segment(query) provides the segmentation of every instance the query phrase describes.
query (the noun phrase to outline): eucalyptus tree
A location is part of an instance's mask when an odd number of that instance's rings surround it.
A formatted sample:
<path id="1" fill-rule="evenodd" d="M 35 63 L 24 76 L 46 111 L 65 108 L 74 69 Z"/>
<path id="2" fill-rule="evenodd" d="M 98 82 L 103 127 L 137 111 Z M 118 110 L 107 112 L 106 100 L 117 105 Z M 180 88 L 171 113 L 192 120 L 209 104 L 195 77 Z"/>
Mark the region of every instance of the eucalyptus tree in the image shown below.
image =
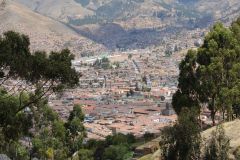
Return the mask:
<path id="1" fill-rule="evenodd" d="M 74 58 L 74 56 L 67 48 L 59 52 L 50 52 L 48 55 L 45 51 L 30 52 L 30 41 L 28 36 L 11 31 L 9 31 L 0 36 L 0 79 L 1 77 L 0 86 L 0 131 L 1 139 L 3 139 L 0 149 L 7 152 L 8 147 L 4 147 L 18 142 L 19 138 L 31 135 L 30 128 L 35 128 L 35 125 L 38 125 L 37 120 L 39 122 L 45 118 L 41 125 L 48 122 L 52 116 L 53 120 L 54 114 L 49 117 L 43 117 L 44 114 L 50 115 L 50 113 L 46 106 L 47 104 L 47 96 L 50 94 L 66 87 L 73 87 L 78 84 L 79 78 L 79 74 L 71 67 L 71 62 Z M 14 82 L 11 86 L 9 82 Z M 11 158 L 18 159 L 16 156 Z"/>
<path id="2" fill-rule="evenodd" d="M 226 28 L 220 23 L 215 24 L 208 34 L 205 37 L 203 45 L 195 51 L 191 50 L 188 52 L 185 58 L 181 63 L 179 67 L 180 71 L 178 89 L 174 95 L 172 104 L 176 112 L 180 113 L 182 107 L 198 107 L 200 111 L 202 105 L 205 104 L 211 112 L 211 117 L 214 126 L 215 124 L 215 116 L 218 111 L 223 112 L 223 119 L 226 111 L 228 113 L 228 117 L 231 117 L 233 112 L 233 105 L 239 104 L 238 96 L 240 91 L 239 90 L 239 83 L 240 75 L 239 77 L 240 66 L 239 61 L 240 63 L 240 42 L 236 36 L 240 30 L 240 21 L 233 23 L 233 29 Z"/>

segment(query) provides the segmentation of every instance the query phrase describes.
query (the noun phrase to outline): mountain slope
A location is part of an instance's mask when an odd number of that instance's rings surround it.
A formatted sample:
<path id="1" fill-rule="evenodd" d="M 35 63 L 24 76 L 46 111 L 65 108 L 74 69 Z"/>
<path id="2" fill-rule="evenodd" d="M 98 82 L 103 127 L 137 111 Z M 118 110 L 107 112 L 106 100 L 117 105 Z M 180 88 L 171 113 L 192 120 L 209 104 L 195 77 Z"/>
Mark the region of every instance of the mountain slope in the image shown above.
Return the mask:
<path id="1" fill-rule="evenodd" d="M 133 49 L 144 48 L 155 45 L 162 45 L 162 40 L 180 34 L 190 34 L 199 29 L 203 32 L 217 21 L 221 21 L 228 25 L 240 15 L 240 5 L 239 0 L 14 0 L 27 6 L 36 12 L 62 22 L 73 28 L 78 33 L 87 38 L 110 49 Z M 184 40 L 180 36 L 179 41 Z M 167 41 L 174 43 L 172 39 Z"/>
<path id="2" fill-rule="evenodd" d="M 85 17 L 83 16 L 92 15 L 93 13 L 93 12 L 81 6 L 82 5 L 78 3 L 73 0 L 18 0 L 16 1 L 28 7 L 34 11 L 42 14 L 43 15 L 50 17 L 63 22 L 67 22 L 68 21 L 68 17 L 81 18 Z"/>
<path id="3" fill-rule="evenodd" d="M 202 20 L 206 20 L 211 23 L 217 20 L 223 20 L 228 23 L 240 13 L 240 4 L 238 0 L 167 0 L 14 0 L 30 8 L 34 11 L 66 23 L 69 22 L 79 25 L 96 24 L 107 22 L 116 22 L 120 24 L 125 28 L 146 28 L 178 25 L 187 26 L 196 25 L 196 27 L 204 27 L 210 23 L 201 24 Z"/>
<path id="4" fill-rule="evenodd" d="M 11 1 L 7 1 L 5 5 L 1 7 L 0 12 L 0 33 L 10 30 L 14 30 L 29 35 L 31 42 L 31 50 L 58 50 L 63 48 L 68 47 L 77 55 L 83 52 L 92 52 L 91 49 L 100 50 L 104 49 L 102 46 L 98 45 L 91 41 L 79 35 L 75 32 L 61 23 L 58 22 L 34 12 L 28 8 L 18 3 Z"/>

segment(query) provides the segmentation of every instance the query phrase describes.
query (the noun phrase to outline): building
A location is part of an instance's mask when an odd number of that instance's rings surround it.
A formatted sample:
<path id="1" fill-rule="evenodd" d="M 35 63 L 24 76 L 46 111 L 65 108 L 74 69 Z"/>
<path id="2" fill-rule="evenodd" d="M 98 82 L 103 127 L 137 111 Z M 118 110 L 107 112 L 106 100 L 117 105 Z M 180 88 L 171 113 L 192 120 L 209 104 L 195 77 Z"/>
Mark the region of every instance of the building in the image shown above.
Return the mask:
<path id="1" fill-rule="evenodd" d="M 171 103 L 170 105 L 170 103 L 166 103 L 166 107 L 162 112 L 163 115 L 170 116 L 175 114 L 174 108 L 173 110 Z"/>

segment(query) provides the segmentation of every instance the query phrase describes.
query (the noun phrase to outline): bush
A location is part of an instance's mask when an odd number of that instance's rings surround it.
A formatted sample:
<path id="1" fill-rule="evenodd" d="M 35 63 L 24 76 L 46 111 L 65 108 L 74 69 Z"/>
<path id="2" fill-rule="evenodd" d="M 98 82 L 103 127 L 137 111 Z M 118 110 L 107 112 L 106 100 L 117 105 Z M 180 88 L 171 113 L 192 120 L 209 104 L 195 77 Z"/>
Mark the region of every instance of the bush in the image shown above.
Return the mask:
<path id="1" fill-rule="evenodd" d="M 212 133 L 211 140 L 210 138 L 209 142 L 205 148 L 205 157 L 203 157 L 207 160 L 228 160 L 229 158 L 229 152 L 230 146 L 229 139 L 225 134 L 225 132 L 222 126 L 217 126 L 216 131 L 213 131 Z"/>

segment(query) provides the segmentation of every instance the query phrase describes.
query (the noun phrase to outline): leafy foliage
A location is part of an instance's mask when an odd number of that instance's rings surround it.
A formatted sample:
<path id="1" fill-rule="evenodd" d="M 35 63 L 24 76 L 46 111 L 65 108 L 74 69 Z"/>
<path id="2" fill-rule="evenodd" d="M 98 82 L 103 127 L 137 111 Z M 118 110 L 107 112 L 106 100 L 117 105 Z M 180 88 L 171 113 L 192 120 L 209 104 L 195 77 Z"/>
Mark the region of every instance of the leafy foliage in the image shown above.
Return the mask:
<path id="1" fill-rule="evenodd" d="M 95 68 L 110 69 L 111 67 L 111 65 L 110 60 L 106 57 L 101 58 L 103 59 L 98 59 L 94 62 L 94 66 Z"/>
<path id="2" fill-rule="evenodd" d="M 178 121 L 173 127 L 168 127 L 163 130 L 161 138 L 160 144 L 162 151 L 162 155 L 163 159 L 170 160 L 185 160 L 198 159 L 200 158 L 201 150 L 200 152 L 201 146 L 201 140 L 200 129 L 197 118 L 196 117 L 197 111 L 193 109 L 189 110 L 190 109 L 182 109 L 182 110 L 179 116 Z"/>
<path id="3" fill-rule="evenodd" d="M 85 149 L 80 149 L 78 153 L 79 160 L 93 160 L 93 155 L 92 151 Z"/>
<path id="4" fill-rule="evenodd" d="M 30 44 L 28 37 L 12 31 L 4 33 L 4 37 L 0 38 L 0 64 L 2 68 L 1 70 L 2 74 L 2 78 L 5 77 L 21 78 L 35 84 L 40 81 L 47 80 L 53 82 L 58 82 L 64 84 L 70 85 L 71 86 L 78 83 L 78 76 L 75 70 L 71 66 L 71 61 L 75 58 L 68 49 L 63 50 L 60 52 L 51 52 L 48 57 L 45 52 L 39 52 L 31 53 L 29 48 Z"/>
<path id="5" fill-rule="evenodd" d="M 66 49 L 59 52 L 51 52 L 48 56 L 45 52 L 39 51 L 31 53 L 29 48 L 30 44 L 29 38 L 25 35 L 11 31 L 10 31 L 3 34 L 0 38 L 0 76 L 1 80 L 0 93 L 0 137 L 1 141 L 0 148 L 1 153 L 6 153 L 11 159 L 29 159 L 29 156 L 36 156 L 42 158 L 49 158 L 66 159 L 68 151 L 65 146 L 66 130 L 63 122 L 59 120 L 58 115 L 47 106 L 47 95 L 52 92 L 56 92 L 65 87 L 72 87 L 78 84 L 79 76 L 75 70 L 70 66 L 74 56 Z M 33 146 L 32 152 L 30 155 L 27 145 L 22 145 L 20 139 L 26 142 L 32 142 Z M 7 82 L 11 80 L 16 82 L 16 85 L 8 86 Z"/>
<path id="6" fill-rule="evenodd" d="M 103 157 L 105 158 L 103 159 L 114 160 L 130 160 L 132 158 L 133 154 L 132 152 L 129 152 L 129 148 L 127 146 L 121 145 L 117 145 L 115 146 L 111 146 L 105 149 Z"/>
<path id="7" fill-rule="evenodd" d="M 107 159 L 112 160 L 120 160 L 131 159 L 133 156 L 133 145 L 136 141 L 135 137 L 132 135 L 131 134 L 125 135 L 118 133 L 120 134 L 118 134 L 111 136 L 107 136 L 105 141 L 103 141 L 89 140 L 85 147 L 86 148 L 94 152 L 94 159 L 97 160 L 103 160 Z"/>
<path id="8" fill-rule="evenodd" d="M 67 142 L 66 142 L 70 152 L 70 155 L 74 154 L 76 152 L 81 148 L 84 136 L 85 138 L 86 136 L 85 129 L 82 122 L 83 122 L 84 118 L 84 114 L 83 114 L 80 106 L 79 105 L 75 105 L 73 109 L 73 111 L 71 111 L 68 121 L 65 125 L 66 130 L 67 134 Z"/>
<path id="9" fill-rule="evenodd" d="M 172 104 L 176 112 L 179 113 L 181 112 L 181 108 L 186 107 L 197 107 L 200 109 L 202 104 L 206 104 L 208 108 L 211 112 L 211 116 L 214 126 L 215 124 L 215 115 L 218 111 L 222 111 L 223 113 L 227 112 L 229 118 L 232 117 L 232 113 L 233 107 L 239 104 L 239 99 L 238 99 L 240 91 L 239 88 L 240 52 L 240 43 L 239 38 L 235 35 L 238 35 L 240 30 L 240 25 L 239 20 L 232 24 L 231 28 L 226 28 L 220 23 L 215 24 L 214 26 L 205 38 L 204 43 L 197 51 L 190 50 L 183 61 L 181 63 L 179 68 L 180 72 L 178 90 L 174 95 Z"/>
<path id="10" fill-rule="evenodd" d="M 229 158 L 230 141 L 228 137 L 225 134 L 225 132 L 222 126 L 217 126 L 216 131 L 213 131 L 211 137 L 210 141 L 209 142 L 205 148 L 205 157 L 203 157 L 207 160 L 217 160 L 219 159 L 224 160 L 228 160 Z"/>
<path id="11" fill-rule="evenodd" d="M 75 105 L 73 110 L 70 114 L 68 121 L 65 123 L 59 119 L 57 118 L 52 117 L 51 120 L 46 120 L 49 124 L 44 124 L 45 127 L 48 126 L 48 128 L 44 128 L 43 126 L 41 128 L 38 132 L 37 136 L 34 137 L 33 142 L 33 152 L 35 155 L 35 157 L 42 158 L 42 159 L 46 158 L 53 157 L 57 159 L 62 160 L 66 159 L 67 157 L 71 157 L 75 152 L 79 151 L 82 146 L 83 139 L 85 136 L 85 130 L 82 123 L 84 117 L 82 113 L 81 109 L 79 105 Z M 47 119 L 47 116 L 42 117 Z M 43 125 L 42 122 L 40 125 Z M 43 121 L 45 120 L 44 118 Z"/>

